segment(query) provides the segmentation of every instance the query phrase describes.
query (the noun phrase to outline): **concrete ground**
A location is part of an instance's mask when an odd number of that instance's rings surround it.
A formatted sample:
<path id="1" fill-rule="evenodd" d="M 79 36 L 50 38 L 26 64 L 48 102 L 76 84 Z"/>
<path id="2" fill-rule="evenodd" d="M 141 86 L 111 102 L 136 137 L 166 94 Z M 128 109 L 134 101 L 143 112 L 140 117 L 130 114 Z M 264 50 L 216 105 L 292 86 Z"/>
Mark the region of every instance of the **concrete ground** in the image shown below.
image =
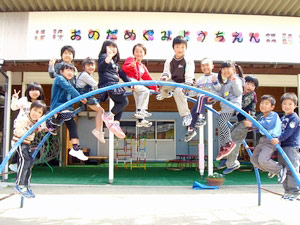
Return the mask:
<path id="1" fill-rule="evenodd" d="M 97 224 L 110 225 L 117 224 L 136 225 L 169 224 L 176 225 L 201 224 L 226 225 L 232 224 L 237 225 L 264 224 L 268 225 L 272 224 L 300 224 L 300 201 L 289 202 L 281 200 L 279 196 L 263 191 L 261 206 L 257 206 L 257 186 L 223 186 L 218 190 L 194 190 L 190 187 L 163 187 L 109 186 L 70 186 L 48 185 L 34 185 L 32 189 L 36 195 L 36 199 L 25 199 L 24 208 L 19 208 L 20 196 L 16 195 L 4 200 L 0 201 L 0 224 L 6 225 L 35 224 Z M 5 187 L 5 183 L 0 183 L 0 198 L 13 192 L 12 187 Z M 282 188 L 279 184 L 266 187 L 272 191 L 282 192 Z"/>

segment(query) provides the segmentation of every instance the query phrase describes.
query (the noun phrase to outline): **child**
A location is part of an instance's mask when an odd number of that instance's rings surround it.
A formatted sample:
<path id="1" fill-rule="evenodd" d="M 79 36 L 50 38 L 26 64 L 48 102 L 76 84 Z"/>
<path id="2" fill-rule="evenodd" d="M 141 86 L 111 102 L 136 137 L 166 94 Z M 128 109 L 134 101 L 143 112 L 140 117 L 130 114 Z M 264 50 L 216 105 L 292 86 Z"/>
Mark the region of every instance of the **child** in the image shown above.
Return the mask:
<path id="1" fill-rule="evenodd" d="M 185 53 L 187 46 L 187 41 L 183 36 L 178 36 L 173 39 L 173 44 L 172 44 L 175 54 L 173 58 L 166 60 L 164 66 L 164 70 L 161 76 L 160 80 L 165 81 L 179 83 L 183 83 L 189 85 L 193 85 L 194 76 L 194 72 L 195 68 L 194 61 L 189 59 L 185 58 Z M 184 88 L 166 86 L 162 86 L 160 91 L 162 92 L 156 96 L 157 100 L 163 100 L 164 98 L 168 98 L 172 97 L 171 91 L 174 91 L 174 97 L 177 107 L 179 114 L 183 119 L 182 126 L 189 126 L 192 120 L 190 112 L 187 101 L 187 97 L 183 89 Z"/>
<path id="2" fill-rule="evenodd" d="M 75 51 L 73 47 L 68 45 L 61 47 L 61 60 L 59 60 L 55 65 L 56 59 L 51 59 L 49 62 L 49 64 L 48 71 L 51 78 L 55 78 L 60 72 L 61 68 L 64 63 L 71 64 L 73 64 L 73 60 L 75 56 Z M 77 70 L 75 66 L 75 75 L 73 79 L 72 80 L 73 85 L 75 85 L 76 81 L 76 78 Z"/>
<path id="3" fill-rule="evenodd" d="M 14 94 L 12 96 L 11 109 L 14 111 L 19 110 L 19 112 L 17 116 L 17 118 L 22 116 L 27 113 L 28 115 L 32 102 L 33 102 L 37 100 L 44 100 L 44 92 L 42 87 L 39 83 L 33 82 L 28 85 L 28 86 L 25 92 L 25 96 L 19 99 L 19 95 L 20 91 L 18 91 L 14 90 Z M 11 170 L 16 172 L 17 170 L 17 163 L 18 159 L 17 158 L 17 154 L 14 154 L 14 155 L 9 166 Z"/>
<path id="4" fill-rule="evenodd" d="M 197 127 L 205 125 L 205 104 L 210 103 L 212 99 L 207 96 L 203 94 L 198 93 L 197 102 L 195 103 L 193 108 L 191 112 L 192 117 L 192 121 L 188 128 L 184 141 L 187 142 L 191 140 L 197 134 L 196 129 Z M 215 73 L 211 73 L 214 67 L 213 62 L 212 60 L 208 58 L 204 58 L 201 62 L 201 70 L 204 74 L 204 76 L 200 77 L 197 81 L 195 86 L 200 89 L 203 90 L 210 92 L 214 92 L 213 86 L 212 77 L 217 75 Z"/>
<path id="5" fill-rule="evenodd" d="M 244 122 L 246 118 L 241 114 L 239 113 L 237 116 L 238 121 L 231 126 L 231 135 L 232 139 L 236 144 L 236 146 L 228 156 L 227 155 L 226 166 L 224 167 L 228 167 L 223 171 L 223 174 L 228 174 L 236 170 L 240 167 L 240 163 L 237 159 L 239 154 L 240 146 L 250 130 L 249 127 L 245 126 Z M 258 86 L 258 81 L 256 77 L 250 75 L 245 77 L 245 84 L 243 90 L 244 88 L 242 99 L 242 110 L 249 113 L 251 116 L 255 118 L 256 110 L 257 98 L 255 90 L 256 90 Z"/>
<path id="6" fill-rule="evenodd" d="M 78 97 L 80 94 L 72 85 L 69 81 L 73 79 L 75 71 L 74 65 L 65 63 L 61 66 L 60 73 L 55 78 L 54 82 L 52 86 L 51 95 L 50 111 L 65 103 L 73 98 Z M 73 118 L 74 117 L 73 110 L 74 110 L 72 104 L 55 115 L 47 121 L 47 126 L 49 131 L 54 135 L 56 135 L 55 129 L 64 121 L 70 133 L 70 138 L 73 146 L 69 153 L 71 155 L 81 160 L 87 160 L 89 157 L 85 156 L 80 148 L 79 137 L 78 138 L 77 126 Z M 81 102 L 86 105 L 87 100 L 82 98 Z"/>
<path id="7" fill-rule="evenodd" d="M 17 171 L 16 184 L 14 188 L 18 193 L 24 197 L 31 198 L 36 197 L 30 188 L 30 183 L 31 173 L 33 166 L 34 162 L 32 156 L 34 151 L 30 147 L 31 143 L 34 139 L 35 131 L 27 136 L 21 144 L 17 147 L 18 159 L 19 161 Z M 44 102 L 40 100 L 37 100 L 32 103 L 29 111 L 19 115 L 15 120 L 14 125 L 13 135 L 12 142 L 15 143 L 40 119 L 46 112 L 47 108 Z"/>
<path id="8" fill-rule="evenodd" d="M 239 108 L 241 108 L 243 87 L 243 73 L 241 67 L 237 65 L 231 61 L 226 61 L 221 64 L 221 68 L 218 74 L 218 80 L 214 76 L 212 80 L 214 85 L 213 86 L 218 95 L 223 98 L 229 101 L 234 105 Z M 219 135 L 218 136 L 220 149 L 218 154 L 215 160 L 220 160 L 224 157 L 230 154 L 233 149 L 234 149 L 236 145 L 232 140 L 230 131 L 229 127 L 227 123 L 232 116 L 234 115 L 235 111 L 234 109 L 222 102 L 220 104 L 221 108 L 221 112 L 219 117 L 218 126 Z M 238 71 L 238 77 L 236 74 L 236 68 Z"/>
<path id="9" fill-rule="evenodd" d="M 146 54 L 146 47 L 141 44 L 136 44 L 133 48 L 133 53 L 134 57 L 130 57 L 126 59 L 122 67 L 123 71 L 127 74 L 131 81 L 149 80 L 153 80 L 146 67 L 142 62 L 143 59 Z M 133 117 L 138 119 L 137 127 L 149 127 L 153 124 L 145 119 L 146 117 L 150 117 L 151 113 L 147 112 L 149 102 L 150 90 L 146 87 L 142 85 L 137 85 L 133 87 L 133 95 L 135 100 L 136 108 L 136 112 Z M 157 86 L 149 86 L 152 90 L 157 91 Z"/>
<path id="10" fill-rule="evenodd" d="M 94 60 L 88 57 L 82 62 L 83 67 L 83 71 L 78 77 L 76 81 L 76 87 L 79 93 L 82 94 L 89 92 L 97 88 L 98 83 L 95 80 L 92 76 L 95 71 L 95 67 L 96 65 Z M 87 102 L 88 106 L 89 107 L 96 112 L 95 120 L 96 126 L 96 127 L 92 132 L 95 137 L 102 143 L 105 143 L 103 128 L 103 122 L 102 118 L 104 111 L 104 109 L 98 104 L 97 99 L 91 96 L 87 98 Z"/>
<path id="11" fill-rule="evenodd" d="M 286 93 L 280 98 L 282 109 L 285 114 L 281 119 L 282 123 L 282 134 L 277 138 L 273 138 L 271 142 L 275 145 L 280 143 L 282 148 L 291 162 L 299 178 L 299 163 L 300 155 L 299 151 L 300 145 L 300 130 L 299 125 L 300 127 L 299 119 L 298 115 L 293 111 L 297 106 L 297 96 L 293 93 Z M 291 171 L 287 171 L 287 177 L 283 183 L 284 192 L 283 199 L 287 199 L 292 201 L 296 199 L 300 193 L 300 189 L 295 179 L 291 173 Z M 278 159 L 279 163 L 287 167 L 287 165 L 281 154 L 278 154 Z"/>
<path id="12" fill-rule="evenodd" d="M 117 47 L 116 43 L 110 40 L 106 40 L 103 44 L 101 50 L 99 54 L 98 65 L 98 71 L 99 79 L 98 88 L 101 88 L 113 85 L 119 83 L 119 77 L 121 77 L 124 82 L 130 82 L 130 80 L 127 76 L 121 69 L 118 64 L 120 59 L 118 47 Z M 105 102 L 109 96 L 114 103 L 114 106 L 109 113 L 104 113 L 103 119 L 108 129 L 110 129 L 117 137 L 122 139 L 126 137 L 120 126 L 120 120 L 124 109 L 128 104 L 128 100 L 125 94 L 125 88 L 116 88 L 99 94 L 99 98 L 100 102 Z"/>
<path id="13" fill-rule="evenodd" d="M 264 136 L 264 133 L 260 133 L 263 135 L 259 140 L 259 144 L 255 148 L 251 157 L 250 158 L 251 163 L 257 168 L 263 171 L 267 171 L 269 172 L 268 176 L 271 178 L 274 174 L 278 176 L 278 182 L 281 183 L 285 180 L 286 176 L 286 168 L 273 160 L 271 158 L 276 148 L 266 136 Z M 275 107 L 276 101 L 273 96 L 269 95 L 262 95 L 260 105 L 260 111 L 264 114 L 258 121 L 269 133 L 273 138 L 278 138 L 281 134 L 281 122 L 279 117 L 277 113 L 272 111 Z M 246 120 L 245 123 L 246 126 L 251 126 L 251 122 L 248 120 Z"/>

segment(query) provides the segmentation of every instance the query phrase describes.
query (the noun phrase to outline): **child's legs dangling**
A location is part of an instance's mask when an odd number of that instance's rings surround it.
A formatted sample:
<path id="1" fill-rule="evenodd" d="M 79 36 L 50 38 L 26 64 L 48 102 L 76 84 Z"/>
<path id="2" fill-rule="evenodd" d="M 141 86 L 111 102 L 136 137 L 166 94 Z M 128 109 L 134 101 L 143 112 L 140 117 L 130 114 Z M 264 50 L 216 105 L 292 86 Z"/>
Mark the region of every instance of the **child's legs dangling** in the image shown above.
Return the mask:
<path id="1" fill-rule="evenodd" d="M 174 97 L 177 107 L 179 114 L 181 117 L 186 116 L 190 114 L 190 112 L 187 101 L 187 97 L 183 92 L 183 88 L 176 87 L 174 91 Z"/>
<path id="2" fill-rule="evenodd" d="M 232 141 L 230 130 L 230 129 L 227 123 L 233 115 L 235 113 L 231 112 L 233 113 L 221 113 L 219 117 L 218 125 L 219 141 L 219 145 L 220 147 L 224 147 L 227 143 Z"/>
<path id="3" fill-rule="evenodd" d="M 141 85 L 135 85 L 134 88 L 133 93 L 136 105 L 136 111 L 141 110 L 141 111 L 146 110 L 148 109 L 149 99 L 150 94 L 150 90 L 146 87 Z"/>
<path id="4" fill-rule="evenodd" d="M 96 112 L 95 121 L 96 128 L 98 131 L 102 131 L 103 129 L 103 121 L 102 116 L 105 111 L 104 110 L 99 104 L 95 104 L 97 105 L 88 105 L 88 107 L 92 109 L 92 110 Z"/>
<path id="5" fill-rule="evenodd" d="M 70 139 L 72 143 L 74 150 L 80 150 L 80 146 L 79 137 L 77 129 L 77 127 L 76 123 L 73 118 L 67 121 L 65 121 L 65 123 L 69 131 Z"/>
<path id="6" fill-rule="evenodd" d="M 123 95 L 125 94 L 118 95 L 114 95 L 110 94 L 110 98 L 114 101 L 114 106 L 111 111 L 114 115 L 114 120 L 116 121 L 120 121 L 122 114 L 123 110 L 126 108 L 129 103 L 127 96 Z"/>

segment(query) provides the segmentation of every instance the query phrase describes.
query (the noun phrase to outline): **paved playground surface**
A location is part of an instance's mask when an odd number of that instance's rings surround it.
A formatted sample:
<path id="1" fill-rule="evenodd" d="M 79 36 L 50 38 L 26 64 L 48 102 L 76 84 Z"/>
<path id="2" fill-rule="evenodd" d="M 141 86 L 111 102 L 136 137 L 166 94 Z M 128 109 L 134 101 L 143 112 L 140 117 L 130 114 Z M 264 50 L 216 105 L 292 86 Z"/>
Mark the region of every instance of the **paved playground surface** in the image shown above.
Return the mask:
<path id="1" fill-rule="evenodd" d="M 0 224 L 6 225 L 15 224 L 60 224 L 99 224 L 110 225 L 117 224 L 134 225 L 138 224 L 145 225 L 157 224 L 161 225 L 170 224 L 175 225 L 202 224 L 220 224 L 225 225 L 233 224 L 254 225 L 261 224 L 300 224 L 300 201 L 289 202 L 281 200 L 279 196 L 263 191 L 261 206 L 257 206 L 257 186 L 223 186 L 218 190 L 194 190 L 190 187 L 161 187 L 113 186 L 109 185 L 101 186 L 78 186 L 34 185 L 32 189 L 36 195 L 36 199 L 25 199 L 24 208 L 19 208 L 20 196 L 15 195 L 0 202 Z M 5 187 L 6 183 L 0 183 L 0 198 L 13 192 L 12 187 Z M 272 191 L 282 192 L 282 188 L 279 184 L 266 187 Z"/>

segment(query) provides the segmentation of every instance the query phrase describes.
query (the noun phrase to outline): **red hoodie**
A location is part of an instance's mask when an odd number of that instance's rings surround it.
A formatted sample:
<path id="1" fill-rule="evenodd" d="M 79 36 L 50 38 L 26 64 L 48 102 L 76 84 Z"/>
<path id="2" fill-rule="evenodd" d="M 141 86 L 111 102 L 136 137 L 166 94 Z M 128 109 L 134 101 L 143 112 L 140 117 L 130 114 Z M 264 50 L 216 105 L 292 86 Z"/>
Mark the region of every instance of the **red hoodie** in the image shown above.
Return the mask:
<path id="1" fill-rule="evenodd" d="M 137 62 L 133 57 L 128 57 L 123 64 L 122 69 L 127 75 L 129 78 L 133 78 L 139 81 L 142 79 L 143 80 L 153 80 L 153 79 L 149 73 L 149 72 L 145 65 L 142 63 Z M 154 90 L 154 91 L 158 91 L 158 90 L 157 86 L 147 86 L 150 88 Z M 132 61 L 136 63 L 136 66 L 134 67 L 131 66 Z"/>

